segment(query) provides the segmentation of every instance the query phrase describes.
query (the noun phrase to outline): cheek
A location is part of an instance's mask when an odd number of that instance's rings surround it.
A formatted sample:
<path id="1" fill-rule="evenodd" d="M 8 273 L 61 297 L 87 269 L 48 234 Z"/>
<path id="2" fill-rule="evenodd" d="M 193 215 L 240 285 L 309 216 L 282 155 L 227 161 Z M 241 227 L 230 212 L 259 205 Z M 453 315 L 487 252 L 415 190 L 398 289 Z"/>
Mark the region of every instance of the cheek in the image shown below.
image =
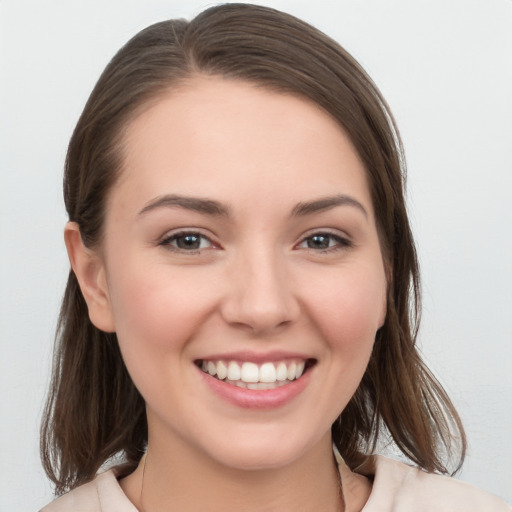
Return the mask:
<path id="1" fill-rule="evenodd" d="M 385 280 L 381 274 L 374 271 L 367 272 L 344 273 L 337 278 L 325 282 L 323 287 L 318 287 L 314 298 L 311 302 L 318 325 L 322 330 L 326 338 L 334 345 L 341 344 L 345 350 L 357 352 L 364 345 L 372 345 L 377 331 L 382 324 L 386 308 L 386 291 Z"/>
<path id="2" fill-rule="evenodd" d="M 205 286 L 209 281 L 200 276 L 185 271 L 175 272 L 169 266 L 144 265 L 142 269 L 135 265 L 129 265 L 130 261 L 125 261 L 111 274 L 110 293 L 117 337 L 124 362 L 135 385 L 144 398 L 147 404 L 155 410 L 159 410 L 159 405 L 181 399 L 175 393 L 179 388 L 175 382 L 185 383 L 188 376 L 187 369 L 190 365 L 190 340 L 194 337 L 197 327 L 212 311 L 215 300 L 214 293 L 215 287 Z"/>
<path id="3" fill-rule="evenodd" d="M 317 416 L 326 418 L 325 424 L 331 425 L 346 406 L 356 391 L 365 372 L 372 352 L 376 334 L 380 326 L 382 311 L 385 307 L 385 280 L 379 272 L 370 268 L 368 272 L 354 270 L 331 273 L 331 278 L 317 279 L 314 293 L 310 294 L 307 306 L 314 328 L 324 343 L 320 356 L 321 367 L 317 370 L 324 376 L 321 397 L 315 406 Z"/>
<path id="4" fill-rule="evenodd" d="M 183 347 L 191 335 L 195 325 L 211 311 L 215 302 L 214 287 L 205 285 L 210 281 L 201 277 L 199 272 L 173 272 L 170 267 L 154 266 L 145 266 L 142 270 L 131 264 L 128 268 L 118 269 L 112 277 L 111 298 L 117 335 L 122 349 L 164 354 L 170 350 Z"/>

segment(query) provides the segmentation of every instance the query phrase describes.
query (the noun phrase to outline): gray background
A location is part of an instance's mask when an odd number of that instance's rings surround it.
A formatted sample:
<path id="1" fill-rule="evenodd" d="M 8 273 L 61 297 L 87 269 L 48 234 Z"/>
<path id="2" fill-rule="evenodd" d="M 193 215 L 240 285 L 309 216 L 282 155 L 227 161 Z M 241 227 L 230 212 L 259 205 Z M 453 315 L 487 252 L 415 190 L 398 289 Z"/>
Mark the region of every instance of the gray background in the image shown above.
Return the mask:
<path id="1" fill-rule="evenodd" d="M 512 501 L 510 462 L 512 458 L 512 193 L 512 0 L 351 0 L 327 1 L 271 0 L 262 3 L 287 11 L 309 21 L 343 44 L 365 67 L 381 89 L 396 117 L 404 140 L 409 166 L 408 200 L 423 272 L 424 312 L 420 341 L 423 352 L 459 408 L 468 431 L 470 449 L 466 465 L 459 477 Z M 201 1 L 54 0 L 50 1 L 0 0 L 0 380 L 0 472 L 0 510 L 36 510 L 51 499 L 51 491 L 40 466 L 38 455 L 38 429 L 43 400 L 48 381 L 54 329 L 68 267 L 62 236 L 65 218 L 61 195 L 61 176 L 67 141 L 89 93 L 108 59 L 135 32 L 153 22 L 172 17 L 190 17 L 213 3 Z"/>

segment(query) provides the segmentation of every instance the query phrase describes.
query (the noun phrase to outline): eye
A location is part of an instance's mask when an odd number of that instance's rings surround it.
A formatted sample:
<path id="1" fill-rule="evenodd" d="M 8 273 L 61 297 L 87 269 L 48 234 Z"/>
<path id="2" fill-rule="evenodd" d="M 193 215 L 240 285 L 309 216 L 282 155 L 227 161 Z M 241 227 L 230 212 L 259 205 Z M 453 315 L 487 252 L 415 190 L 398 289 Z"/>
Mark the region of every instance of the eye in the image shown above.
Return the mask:
<path id="1" fill-rule="evenodd" d="M 172 234 L 161 241 L 159 245 L 166 247 L 168 247 L 173 250 L 183 252 L 194 252 L 213 247 L 213 243 L 205 236 L 200 233 L 191 231 L 189 232 L 180 232 Z"/>
<path id="2" fill-rule="evenodd" d="M 352 245 L 349 240 L 341 236 L 326 232 L 319 232 L 313 234 L 302 240 L 298 247 L 301 248 L 321 251 L 341 249 Z"/>

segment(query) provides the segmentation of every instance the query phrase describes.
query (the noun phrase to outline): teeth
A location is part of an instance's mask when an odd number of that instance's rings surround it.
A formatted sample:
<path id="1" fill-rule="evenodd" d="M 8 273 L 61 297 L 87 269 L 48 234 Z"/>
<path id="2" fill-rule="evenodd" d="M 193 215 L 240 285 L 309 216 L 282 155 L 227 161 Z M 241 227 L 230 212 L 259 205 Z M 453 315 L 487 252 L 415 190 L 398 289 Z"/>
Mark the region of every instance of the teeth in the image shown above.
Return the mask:
<path id="1" fill-rule="evenodd" d="M 241 369 L 240 380 L 247 383 L 257 383 L 259 380 L 259 371 L 258 367 L 255 363 L 247 362 L 243 362 Z"/>
<path id="2" fill-rule="evenodd" d="M 239 365 L 235 362 L 231 361 L 228 365 L 228 369 L 227 376 L 228 380 L 240 380 L 241 378 L 241 369 Z"/>
<path id="3" fill-rule="evenodd" d="M 276 381 L 276 369 L 272 363 L 264 363 L 259 370 L 259 382 L 268 383 L 272 383 Z"/>
<path id="4" fill-rule="evenodd" d="M 282 386 L 291 382 L 291 381 L 286 380 L 282 382 L 268 383 L 261 382 L 255 383 L 246 383 L 240 380 L 234 381 L 226 380 L 225 382 L 238 387 L 246 389 L 257 390 L 264 390 L 277 388 Z"/>
<path id="5" fill-rule="evenodd" d="M 290 380 L 294 380 L 292 379 L 296 378 L 296 372 L 297 366 L 295 362 L 292 362 L 287 371 L 287 378 Z"/>
<path id="6" fill-rule="evenodd" d="M 278 383 L 276 386 L 276 383 L 259 382 L 257 383 L 250 383 L 246 384 L 246 388 L 253 390 L 263 390 L 274 389 L 275 387 L 279 387 L 286 383 Z"/>
<path id="7" fill-rule="evenodd" d="M 283 381 L 287 379 L 288 375 L 288 370 L 286 364 L 282 362 L 278 364 L 276 371 L 276 377 L 277 381 Z"/>
<path id="8" fill-rule="evenodd" d="M 277 363 L 268 362 L 258 365 L 252 362 L 245 362 L 241 364 L 235 361 L 206 361 L 202 360 L 201 365 L 202 371 L 216 377 L 220 380 L 226 380 L 231 384 L 250 389 L 268 389 L 288 383 L 301 377 L 304 371 L 306 362 L 304 360 L 296 361 L 281 361 Z"/>
<path id="9" fill-rule="evenodd" d="M 224 380 L 227 377 L 228 373 L 228 368 L 224 362 L 220 360 L 217 364 L 217 376 L 220 380 Z"/>
<path id="10" fill-rule="evenodd" d="M 216 375 L 217 371 L 216 364 L 211 361 L 209 361 L 207 365 L 207 370 L 209 374 L 213 376 Z"/>
<path id="11" fill-rule="evenodd" d="M 297 379 L 303 374 L 305 366 L 305 362 L 303 361 L 297 364 L 296 372 L 295 377 Z"/>

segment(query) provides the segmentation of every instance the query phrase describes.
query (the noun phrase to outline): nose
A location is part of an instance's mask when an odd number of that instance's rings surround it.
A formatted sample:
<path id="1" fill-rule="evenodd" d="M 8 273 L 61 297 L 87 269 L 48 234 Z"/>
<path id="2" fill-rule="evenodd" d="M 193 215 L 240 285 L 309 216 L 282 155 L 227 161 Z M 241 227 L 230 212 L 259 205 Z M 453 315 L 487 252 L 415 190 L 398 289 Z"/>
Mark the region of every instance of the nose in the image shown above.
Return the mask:
<path id="1" fill-rule="evenodd" d="M 299 316 L 299 304 L 293 290 L 293 284 L 289 278 L 285 262 L 272 250 L 262 250 L 248 254 L 240 255 L 229 267 L 227 281 L 228 287 L 221 309 L 222 316 L 226 322 L 237 327 L 258 335 L 269 333 L 295 321 Z"/>

